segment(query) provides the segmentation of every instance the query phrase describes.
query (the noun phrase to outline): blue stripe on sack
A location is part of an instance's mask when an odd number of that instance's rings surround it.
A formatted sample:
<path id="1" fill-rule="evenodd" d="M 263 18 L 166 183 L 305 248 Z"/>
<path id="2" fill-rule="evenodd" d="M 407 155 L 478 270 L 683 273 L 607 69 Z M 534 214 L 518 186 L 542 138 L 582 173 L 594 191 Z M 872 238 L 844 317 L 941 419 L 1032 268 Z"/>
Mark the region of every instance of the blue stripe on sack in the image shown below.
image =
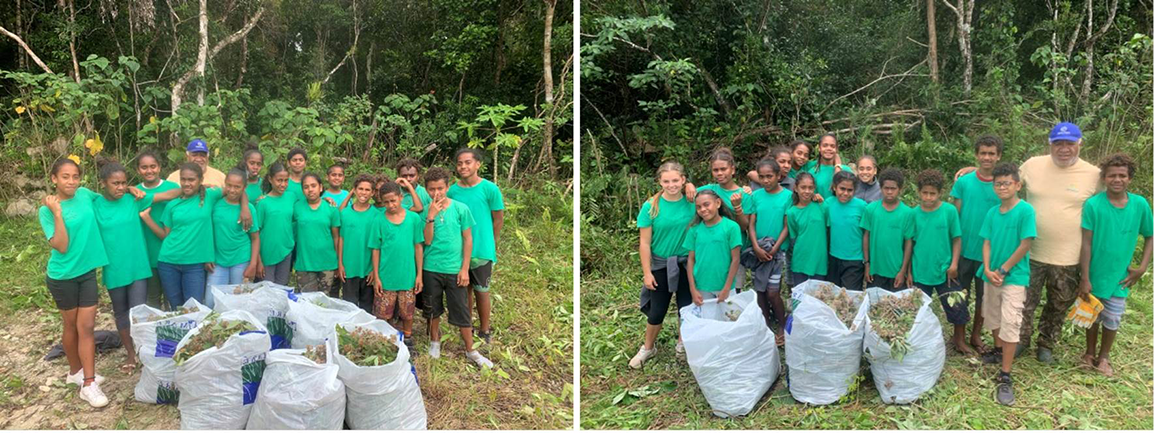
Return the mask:
<path id="1" fill-rule="evenodd" d="M 173 358 L 178 342 L 168 340 L 158 339 L 156 346 L 155 357 L 160 358 Z"/>
<path id="2" fill-rule="evenodd" d="M 282 349 L 289 348 L 289 344 L 285 337 L 281 335 L 270 335 L 270 350 Z"/>
<path id="3" fill-rule="evenodd" d="M 254 403 L 256 397 L 259 389 L 260 382 L 254 382 L 252 383 L 242 383 L 243 395 L 243 405 L 248 405 Z"/>
<path id="4" fill-rule="evenodd" d="M 792 323 L 794 316 L 791 314 L 786 320 L 785 327 L 785 331 L 787 334 L 791 334 L 792 324 Z"/>

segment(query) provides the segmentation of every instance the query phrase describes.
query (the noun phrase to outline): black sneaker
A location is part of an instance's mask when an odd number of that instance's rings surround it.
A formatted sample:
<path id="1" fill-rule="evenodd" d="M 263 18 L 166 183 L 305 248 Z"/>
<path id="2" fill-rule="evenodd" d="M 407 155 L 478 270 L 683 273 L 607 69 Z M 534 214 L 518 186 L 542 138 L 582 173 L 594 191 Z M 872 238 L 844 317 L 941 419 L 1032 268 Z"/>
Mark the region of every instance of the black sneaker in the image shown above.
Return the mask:
<path id="1" fill-rule="evenodd" d="M 1012 384 L 1012 380 L 1010 374 L 1002 372 L 998 375 L 998 383 L 996 388 L 995 397 L 996 401 L 1000 404 L 1008 406 L 1012 406 L 1015 399 Z"/>
<path id="2" fill-rule="evenodd" d="M 414 340 L 410 337 L 405 337 L 404 339 L 403 337 L 403 342 L 406 346 L 411 353 L 414 347 Z"/>
<path id="3" fill-rule="evenodd" d="M 482 332 L 478 331 L 476 336 L 484 341 L 486 345 L 491 345 L 491 333 Z"/>
<path id="4" fill-rule="evenodd" d="M 1036 356 L 1037 360 L 1043 364 L 1052 364 L 1053 360 L 1052 350 L 1042 347 L 1037 348 Z"/>
<path id="5" fill-rule="evenodd" d="M 988 364 L 999 364 L 1002 362 L 1003 352 L 1001 348 L 996 348 L 981 355 L 981 359 L 983 363 Z"/>

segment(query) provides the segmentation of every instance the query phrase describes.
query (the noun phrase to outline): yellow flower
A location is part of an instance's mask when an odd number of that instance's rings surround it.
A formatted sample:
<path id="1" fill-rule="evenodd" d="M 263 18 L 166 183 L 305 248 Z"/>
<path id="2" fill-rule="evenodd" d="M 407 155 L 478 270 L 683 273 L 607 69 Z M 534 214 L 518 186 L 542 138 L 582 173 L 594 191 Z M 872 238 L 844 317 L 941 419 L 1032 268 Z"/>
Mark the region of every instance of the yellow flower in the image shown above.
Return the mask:
<path id="1" fill-rule="evenodd" d="M 103 148 L 103 144 L 98 134 L 97 134 L 94 139 L 89 139 L 85 141 L 84 146 L 89 149 L 91 155 L 94 156 L 100 152 Z"/>
<path id="2" fill-rule="evenodd" d="M 72 160 L 74 162 L 78 165 L 82 162 L 81 161 L 80 157 L 74 154 L 70 154 L 68 157 L 68 159 Z"/>
<path id="3" fill-rule="evenodd" d="M 15 108 L 16 113 L 18 114 L 22 114 L 25 112 L 26 108 L 23 106 L 19 106 Z"/>

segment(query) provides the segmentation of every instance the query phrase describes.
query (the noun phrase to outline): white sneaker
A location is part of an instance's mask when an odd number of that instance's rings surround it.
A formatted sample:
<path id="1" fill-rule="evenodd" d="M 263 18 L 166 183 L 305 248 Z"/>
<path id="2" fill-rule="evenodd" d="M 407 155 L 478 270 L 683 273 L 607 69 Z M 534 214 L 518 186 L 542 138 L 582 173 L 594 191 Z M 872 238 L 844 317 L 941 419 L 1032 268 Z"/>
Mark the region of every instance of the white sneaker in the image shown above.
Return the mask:
<path id="1" fill-rule="evenodd" d="M 428 354 L 431 358 L 436 359 L 440 359 L 440 342 L 431 342 L 428 350 Z"/>
<path id="2" fill-rule="evenodd" d="M 467 358 L 475 362 L 479 367 L 486 368 L 493 368 L 493 363 L 478 352 L 479 351 L 474 350 L 466 354 Z"/>
<path id="3" fill-rule="evenodd" d="M 684 354 L 685 350 L 683 342 L 680 339 L 675 346 L 675 350 L 677 354 Z"/>
<path id="4" fill-rule="evenodd" d="M 89 403 L 92 407 L 99 408 L 106 406 L 109 402 L 108 399 L 96 383 L 92 383 L 87 386 L 82 388 L 79 393 L 80 398 Z"/>
<path id="5" fill-rule="evenodd" d="M 646 350 L 643 345 L 642 345 L 637 353 L 629 362 L 629 367 L 636 369 L 640 369 L 645 361 L 655 356 L 656 352 L 656 346 L 652 349 Z"/>
<path id="6" fill-rule="evenodd" d="M 75 384 L 79 387 L 83 387 L 83 378 L 84 380 L 83 368 L 74 374 L 66 374 L 65 384 Z M 103 383 L 105 379 L 102 375 L 96 374 L 95 377 L 94 382 L 98 384 L 98 385 Z"/>

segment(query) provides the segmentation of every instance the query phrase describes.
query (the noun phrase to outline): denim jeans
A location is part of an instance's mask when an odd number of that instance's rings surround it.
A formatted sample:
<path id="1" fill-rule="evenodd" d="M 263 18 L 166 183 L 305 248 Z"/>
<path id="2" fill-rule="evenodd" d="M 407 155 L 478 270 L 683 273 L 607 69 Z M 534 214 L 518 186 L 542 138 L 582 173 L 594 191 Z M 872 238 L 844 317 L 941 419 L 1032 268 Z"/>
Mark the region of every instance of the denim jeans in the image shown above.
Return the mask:
<path id="1" fill-rule="evenodd" d="M 158 262 L 158 271 L 163 288 L 172 310 L 181 306 L 189 299 L 195 299 L 203 304 L 206 284 L 206 272 L 203 264 L 194 264 L 180 265 L 163 262 Z"/>
<path id="2" fill-rule="evenodd" d="M 249 266 L 247 261 L 230 267 L 225 267 L 215 263 L 213 272 L 207 276 L 207 286 L 222 285 L 233 285 L 243 283 L 245 269 Z M 212 298 L 211 290 L 206 289 L 205 295 L 206 301 L 205 305 L 214 309 L 214 301 Z"/>

